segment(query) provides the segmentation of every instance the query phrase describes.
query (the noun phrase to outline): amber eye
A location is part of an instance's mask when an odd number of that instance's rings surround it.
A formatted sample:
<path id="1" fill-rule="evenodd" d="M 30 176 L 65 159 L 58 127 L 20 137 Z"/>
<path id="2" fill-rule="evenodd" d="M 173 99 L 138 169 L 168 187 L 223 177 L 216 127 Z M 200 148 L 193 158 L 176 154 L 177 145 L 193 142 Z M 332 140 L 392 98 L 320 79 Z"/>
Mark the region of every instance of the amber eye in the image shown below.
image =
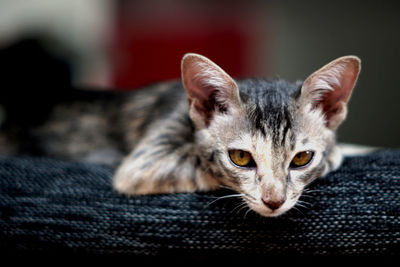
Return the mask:
<path id="1" fill-rule="evenodd" d="M 241 150 L 230 150 L 229 152 L 229 156 L 232 162 L 236 165 L 240 167 L 254 167 L 255 165 L 254 161 L 251 156 L 251 154 L 245 151 Z"/>
<path id="2" fill-rule="evenodd" d="M 304 151 L 297 153 L 292 160 L 290 164 L 290 168 L 294 169 L 304 167 L 308 165 L 312 160 L 314 155 L 314 152 L 310 151 Z"/>

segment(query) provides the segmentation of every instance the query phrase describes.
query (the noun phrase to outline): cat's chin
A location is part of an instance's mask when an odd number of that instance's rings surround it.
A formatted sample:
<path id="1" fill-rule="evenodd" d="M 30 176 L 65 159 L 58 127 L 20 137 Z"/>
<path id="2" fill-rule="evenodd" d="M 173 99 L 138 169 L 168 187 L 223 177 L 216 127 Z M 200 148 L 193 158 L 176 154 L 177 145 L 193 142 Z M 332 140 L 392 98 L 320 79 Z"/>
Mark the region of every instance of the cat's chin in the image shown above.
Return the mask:
<path id="1" fill-rule="evenodd" d="M 275 210 L 272 210 L 266 207 L 264 204 L 260 203 L 261 204 L 249 204 L 249 207 L 254 211 L 260 215 L 266 217 L 276 217 L 281 215 L 287 212 L 292 206 L 285 204 L 281 207 Z"/>

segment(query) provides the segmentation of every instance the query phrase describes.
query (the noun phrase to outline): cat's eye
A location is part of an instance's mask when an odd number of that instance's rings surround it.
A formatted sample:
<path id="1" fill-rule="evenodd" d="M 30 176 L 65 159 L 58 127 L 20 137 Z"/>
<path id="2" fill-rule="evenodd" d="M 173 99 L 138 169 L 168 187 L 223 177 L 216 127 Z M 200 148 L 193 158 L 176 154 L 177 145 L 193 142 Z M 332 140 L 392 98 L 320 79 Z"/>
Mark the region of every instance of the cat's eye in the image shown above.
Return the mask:
<path id="1" fill-rule="evenodd" d="M 314 154 L 314 152 L 310 151 L 304 151 L 297 153 L 292 160 L 290 164 L 290 168 L 293 169 L 295 169 L 305 167 L 312 161 Z"/>
<path id="2" fill-rule="evenodd" d="M 255 167 L 255 163 L 250 153 L 242 150 L 230 150 L 229 152 L 229 156 L 231 160 L 236 166 L 243 167 Z"/>

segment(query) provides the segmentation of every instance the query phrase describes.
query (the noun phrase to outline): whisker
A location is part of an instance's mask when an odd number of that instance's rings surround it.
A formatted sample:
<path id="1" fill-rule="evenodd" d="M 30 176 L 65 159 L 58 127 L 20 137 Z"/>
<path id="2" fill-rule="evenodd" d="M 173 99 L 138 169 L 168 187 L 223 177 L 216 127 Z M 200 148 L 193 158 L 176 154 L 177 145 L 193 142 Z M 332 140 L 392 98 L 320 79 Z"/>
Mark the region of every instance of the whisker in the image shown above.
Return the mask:
<path id="1" fill-rule="evenodd" d="M 257 199 L 253 196 L 247 193 L 243 192 L 244 193 L 240 193 L 243 194 L 243 198 L 245 195 L 249 201 L 251 199 L 255 200 Z M 221 188 L 227 189 L 235 191 L 234 189 L 228 186 L 223 185 L 219 185 L 220 189 Z"/>
<path id="2" fill-rule="evenodd" d="M 316 198 L 316 196 L 309 195 L 305 194 L 303 194 L 302 193 L 301 198 Z"/>
<path id="3" fill-rule="evenodd" d="M 233 190 L 231 187 L 223 185 L 219 185 L 220 188 L 229 189 L 229 190 Z"/>
<path id="4" fill-rule="evenodd" d="M 310 208 L 302 204 L 298 203 L 296 203 L 296 206 L 302 207 L 303 208 L 307 208 L 305 209 Z"/>
<path id="5" fill-rule="evenodd" d="M 303 191 L 303 193 L 315 193 L 326 192 L 324 190 L 312 189 L 305 188 Z"/>
<path id="6" fill-rule="evenodd" d="M 303 215 L 303 217 L 306 217 L 304 213 L 302 212 L 301 211 L 301 210 L 294 206 L 293 205 L 292 209 L 295 210 Z"/>
<path id="7" fill-rule="evenodd" d="M 240 211 L 244 209 L 245 208 L 249 208 L 247 204 L 248 203 L 243 203 L 247 205 L 241 205 L 241 207 L 236 213 L 236 215 L 240 213 Z"/>
<path id="8" fill-rule="evenodd" d="M 245 214 L 244 217 L 245 220 L 247 215 L 250 211 L 253 211 L 249 206 L 248 209 Z"/>
<path id="9" fill-rule="evenodd" d="M 306 206 L 304 207 L 310 208 L 312 205 L 313 204 L 305 201 L 299 200 L 298 200 L 296 204 L 300 204 Z"/>
<path id="10" fill-rule="evenodd" d="M 207 206 L 209 206 L 216 202 L 217 201 L 228 198 L 241 197 L 243 197 L 243 194 L 230 194 L 232 195 L 227 195 L 219 197 L 216 199 L 207 204 Z"/>
<path id="11" fill-rule="evenodd" d="M 248 201 L 248 202 L 253 204 L 257 204 L 257 201 L 256 203 L 255 198 L 249 198 L 249 196 L 244 195 L 243 198 L 244 200 Z"/>
<path id="12" fill-rule="evenodd" d="M 243 193 L 244 195 L 245 196 L 249 199 L 251 199 L 255 201 L 256 199 L 257 198 L 247 193 Z"/>
<path id="13" fill-rule="evenodd" d="M 243 202 L 239 204 L 233 209 L 232 210 L 230 213 L 232 214 L 234 211 L 238 209 L 238 211 L 234 214 L 237 215 L 241 209 L 243 209 L 243 207 L 246 207 L 247 203 L 245 202 Z"/>

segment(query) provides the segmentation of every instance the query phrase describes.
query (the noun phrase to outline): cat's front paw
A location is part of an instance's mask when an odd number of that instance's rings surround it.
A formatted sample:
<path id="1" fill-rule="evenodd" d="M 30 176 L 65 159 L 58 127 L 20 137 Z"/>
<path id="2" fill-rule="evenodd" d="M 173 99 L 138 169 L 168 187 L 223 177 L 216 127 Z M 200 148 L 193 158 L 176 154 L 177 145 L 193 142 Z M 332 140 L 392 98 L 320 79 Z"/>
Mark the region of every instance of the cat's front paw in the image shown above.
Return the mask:
<path id="1" fill-rule="evenodd" d="M 187 177 L 182 173 L 175 174 L 163 172 L 162 167 L 156 165 L 153 167 L 142 170 L 135 168 L 134 164 L 128 164 L 128 163 L 119 167 L 113 178 L 113 187 L 117 192 L 128 195 L 140 195 L 163 194 L 189 192 L 193 192 L 198 189 L 198 185 L 192 177 Z"/>
<path id="2" fill-rule="evenodd" d="M 143 195 L 156 194 L 163 193 L 159 191 L 161 190 L 157 190 L 156 182 L 150 177 L 146 177 L 141 174 L 137 174 L 132 171 L 128 170 L 123 166 L 118 169 L 113 178 L 113 188 L 119 193 L 127 195 Z"/>
<path id="3" fill-rule="evenodd" d="M 119 193 L 127 195 L 140 195 L 140 192 L 137 191 L 137 188 L 135 180 L 131 177 L 127 176 L 124 176 L 120 174 L 116 174 L 113 178 L 113 188 Z"/>

